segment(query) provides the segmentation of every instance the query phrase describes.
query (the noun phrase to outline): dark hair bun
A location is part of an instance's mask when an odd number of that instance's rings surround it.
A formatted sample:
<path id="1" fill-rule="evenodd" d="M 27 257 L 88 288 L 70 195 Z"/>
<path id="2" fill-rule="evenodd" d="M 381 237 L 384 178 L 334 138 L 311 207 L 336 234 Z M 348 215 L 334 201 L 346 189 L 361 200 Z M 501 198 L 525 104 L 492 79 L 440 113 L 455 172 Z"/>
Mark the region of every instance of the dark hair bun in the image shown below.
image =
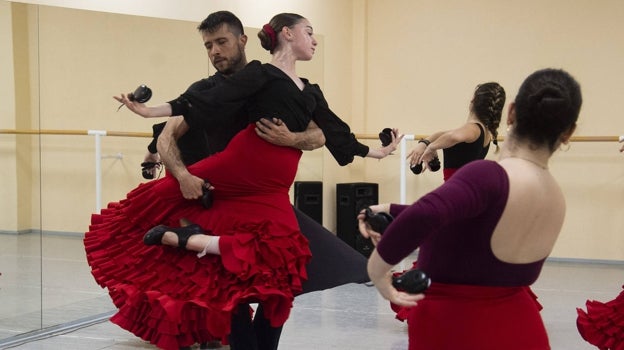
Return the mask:
<path id="1" fill-rule="evenodd" d="M 547 86 L 537 92 L 529 97 L 529 104 L 533 106 L 535 112 L 536 112 L 543 116 L 554 115 L 566 110 L 569 104 L 569 100 L 564 95 L 561 90 L 551 86 Z"/>
<path id="2" fill-rule="evenodd" d="M 520 88 L 516 100 L 516 122 L 514 126 L 514 134 L 518 137 L 526 139 L 537 145 L 546 145 L 554 151 L 561 134 L 569 130 L 576 123 L 582 102 L 580 87 L 574 78 L 565 71 L 557 69 L 543 69 L 535 72 L 525 79 Z"/>

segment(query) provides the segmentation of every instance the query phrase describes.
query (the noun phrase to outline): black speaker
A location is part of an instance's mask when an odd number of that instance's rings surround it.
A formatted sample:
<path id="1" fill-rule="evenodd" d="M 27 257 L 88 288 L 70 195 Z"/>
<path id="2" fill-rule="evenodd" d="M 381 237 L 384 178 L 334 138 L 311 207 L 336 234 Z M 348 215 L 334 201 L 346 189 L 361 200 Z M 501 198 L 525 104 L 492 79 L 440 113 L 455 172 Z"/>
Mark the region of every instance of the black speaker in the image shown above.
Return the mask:
<path id="1" fill-rule="evenodd" d="M 373 249 L 370 239 L 366 239 L 359 234 L 357 216 L 362 209 L 374 204 L 378 204 L 378 184 L 374 183 L 343 183 L 336 185 L 337 231 L 337 236 L 349 245 L 367 257 L 369 257 Z"/>
<path id="2" fill-rule="evenodd" d="M 296 181 L 294 184 L 294 206 L 298 209 L 317 222 L 322 225 L 323 213 L 322 207 L 323 203 L 323 186 L 321 181 Z"/>

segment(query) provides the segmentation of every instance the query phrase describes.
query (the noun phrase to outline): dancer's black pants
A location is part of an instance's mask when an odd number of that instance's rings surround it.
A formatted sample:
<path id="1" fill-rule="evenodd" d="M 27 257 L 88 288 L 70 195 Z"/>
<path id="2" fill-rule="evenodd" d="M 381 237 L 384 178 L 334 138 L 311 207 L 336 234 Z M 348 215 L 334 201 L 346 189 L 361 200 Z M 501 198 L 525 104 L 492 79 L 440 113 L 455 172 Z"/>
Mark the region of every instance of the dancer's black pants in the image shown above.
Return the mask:
<path id="1" fill-rule="evenodd" d="M 231 332 L 228 339 L 230 343 L 230 350 L 277 350 L 280 336 L 281 336 L 282 327 L 271 327 L 269 321 L 265 318 L 262 305 L 259 304 L 253 318 L 251 317 L 249 304 L 240 304 L 232 315 Z"/>

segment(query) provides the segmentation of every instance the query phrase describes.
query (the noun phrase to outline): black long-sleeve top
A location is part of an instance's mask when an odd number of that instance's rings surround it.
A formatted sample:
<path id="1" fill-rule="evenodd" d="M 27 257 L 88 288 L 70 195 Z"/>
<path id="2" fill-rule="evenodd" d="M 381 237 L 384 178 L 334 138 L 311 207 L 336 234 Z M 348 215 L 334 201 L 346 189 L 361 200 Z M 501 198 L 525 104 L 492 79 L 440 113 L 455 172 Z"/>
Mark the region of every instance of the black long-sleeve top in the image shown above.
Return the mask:
<path id="1" fill-rule="evenodd" d="M 205 129 L 195 128 L 191 128 L 176 141 L 181 155 L 182 160 L 185 165 L 190 165 L 210 155 L 223 150 L 235 134 L 239 132 L 247 123 L 243 120 L 234 118 L 223 122 L 216 130 L 210 130 L 209 135 Z M 219 72 L 207 78 L 202 79 L 192 84 L 186 91 L 207 91 L 222 83 L 227 77 Z M 165 122 L 153 125 L 153 140 L 148 146 L 148 150 L 152 153 L 157 153 L 157 140 L 167 122 Z M 168 102 L 174 104 L 176 100 Z"/>
<path id="2" fill-rule="evenodd" d="M 357 140 L 347 124 L 331 111 L 318 85 L 312 84 L 306 79 L 302 79 L 304 86 L 303 91 L 280 69 L 270 64 L 262 64 L 258 61 L 252 61 L 245 68 L 219 83 L 216 87 L 205 90 L 188 90 L 177 99 L 170 102 L 172 109 L 172 115 L 183 115 L 190 128 L 204 128 L 212 138 L 213 131 L 234 120 L 243 120 L 247 123 L 253 123 L 262 118 L 280 118 L 292 132 L 300 132 L 305 130 L 311 120 L 315 121 L 323 131 L 326 139 L 326 146 L 340 165 L 350 164 L 356 156 L 366 157 L 370 148 Z"/>

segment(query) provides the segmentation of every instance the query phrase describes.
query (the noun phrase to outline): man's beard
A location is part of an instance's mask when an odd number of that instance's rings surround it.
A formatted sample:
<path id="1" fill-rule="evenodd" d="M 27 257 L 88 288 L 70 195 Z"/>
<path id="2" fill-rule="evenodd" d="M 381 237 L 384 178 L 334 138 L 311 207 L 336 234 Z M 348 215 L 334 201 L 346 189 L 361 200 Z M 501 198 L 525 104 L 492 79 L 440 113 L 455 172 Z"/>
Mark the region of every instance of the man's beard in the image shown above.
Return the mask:
<path id="1" fill-rule="evenodd" d="M 219 70 L 219 72 L 225 75 L 230 75 L 235 73 L 241 62 L 243 57 L 241 48 L 239 46 L 238 50 L 237 55 L 227 61 L 228 64 L 226 68 L 222 70 Z"/>

